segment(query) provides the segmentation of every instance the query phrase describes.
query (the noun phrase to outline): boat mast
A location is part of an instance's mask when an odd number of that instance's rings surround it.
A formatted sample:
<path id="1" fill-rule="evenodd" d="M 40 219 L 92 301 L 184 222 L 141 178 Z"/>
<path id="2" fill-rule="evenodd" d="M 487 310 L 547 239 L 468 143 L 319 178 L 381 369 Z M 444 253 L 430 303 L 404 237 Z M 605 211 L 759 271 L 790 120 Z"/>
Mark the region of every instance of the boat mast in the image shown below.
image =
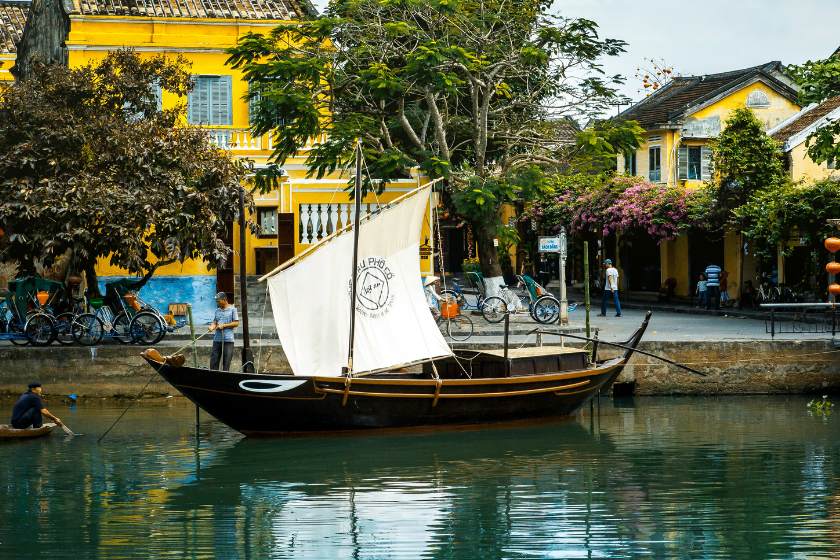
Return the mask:
<path id="1" fill-rule="evenodd" d="M 239 195 L 239 222 L 240 244 L 240 307 L 242 315 L 243 335 L 242 363 L 244 372 L 250 373 L 254 372 L 253 360 L 254 360 L 252 349 L 250 347 L 250 342 L 247 299 L 246 262 L 246 249 L 245 194 L 244 186 L 240 186 Z"/>
<path id="2" fill-rule="evenodd" d="M 356 148 L 356 168 L 354 200 L 353 252 L 351 273 L 350 302 L 350 318 L 349 341 L 348 364 L 344 372 L 348 377 L 352 377 L 353 365 L 354 337 L 356 313 L 355 313 L 357 285 L 357 273 L 358 247 L 361 212 L 361 164 L 362 160 L 361 141 L 357 139 Z"/>

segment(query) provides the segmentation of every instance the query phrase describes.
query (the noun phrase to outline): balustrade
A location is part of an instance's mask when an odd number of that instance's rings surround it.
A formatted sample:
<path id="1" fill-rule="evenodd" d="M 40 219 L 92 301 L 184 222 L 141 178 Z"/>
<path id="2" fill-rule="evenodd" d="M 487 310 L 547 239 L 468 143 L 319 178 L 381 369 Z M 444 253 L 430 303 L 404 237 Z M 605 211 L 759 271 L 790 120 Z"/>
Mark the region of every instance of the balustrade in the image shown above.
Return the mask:
<path id="1" fill-rule="evenodd" d="M 272 152 L 274 148 L 272 135 L 267 133 L 264 144 L 262 137 L 253 137 L 249 129 L 226 129 L 204 128 L 210 137 L 210 141 L 221 148 L 233 151 L 244 150 L 260 150 L 265 149 Z M 327 135 L 321 134 L 308 140 L 300 149 L 302 151 L 307 151 L 326 141 Z"/>
<path id="2" fill-rule="evenodd" d="M 299 205 L 299 244 L 315 244 L 345 226 L 352 223 L 355 218 L 355 203 L 313 203 Z M 377 203 L 361 203 L 361 209 L 364 216 L 376 211 L 381 206 Z"/>

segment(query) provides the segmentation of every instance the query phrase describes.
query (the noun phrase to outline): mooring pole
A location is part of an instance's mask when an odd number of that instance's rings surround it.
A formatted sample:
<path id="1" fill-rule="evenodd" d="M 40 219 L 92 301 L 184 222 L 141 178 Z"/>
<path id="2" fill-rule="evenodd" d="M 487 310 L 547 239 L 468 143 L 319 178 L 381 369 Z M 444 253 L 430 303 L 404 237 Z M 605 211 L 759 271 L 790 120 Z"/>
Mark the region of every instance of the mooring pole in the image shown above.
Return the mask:
<path id="1" fill-rule="evenodd" d="M 195 332 L 191 305 L 187 303 L 187 307 L 192 343 L 192 349 L 194 361 L 194 367 L 198 369 L 198 363 Z M 198 440 L 199 416 L 199 409 L 198 404 L 195 404 L 195 415 L 196 437 Z"/>
<path id="2" fill-rule="evenodd" d="M 509 313 L 506 311 L 504 319 L 504 355 L 505 377 L 510 377 L 510 366 L 508 357 L 509 351 Z"/>
<path id="3" fill-rule="evenodd" d="M 249 373 L 254 373 L 253 357 L 253 353 L 250 347 L 250 341 L 248 317 L 246 277 L 246 240 L 245 217 L 245 194 L 244 187 L 240 186 L 239 201 L 240 256 L 240 294 L 243 330 L 242 371 Z"/>
<path id="4" fill-rule="evenodd" d="M 586 336 L 591 337 L 590 320 L 590 292 L 589 287 L 590 283 L 589 272 L 588 246 L 588 242 L 584 241 L 584 285 L 585 307 L 585 316 Z"/>
<path id="5" fill-rule="evenodd" d="M 361 140 L 357 140 L 356 145 L 356 169 L 354 199 L 354 226 L 353 233 L 354 237 L 353 246 L 352 265 L 350 283 L 350 323 L 349 338 L 348 361 L 347 365 L 343 370 L 349 380 L 353 372 L 354 338 L 355 332 L 356 310 L 357 279 L 358 269 L 358 247 L 361 213 L 361 187 L 362 157 Z"/>

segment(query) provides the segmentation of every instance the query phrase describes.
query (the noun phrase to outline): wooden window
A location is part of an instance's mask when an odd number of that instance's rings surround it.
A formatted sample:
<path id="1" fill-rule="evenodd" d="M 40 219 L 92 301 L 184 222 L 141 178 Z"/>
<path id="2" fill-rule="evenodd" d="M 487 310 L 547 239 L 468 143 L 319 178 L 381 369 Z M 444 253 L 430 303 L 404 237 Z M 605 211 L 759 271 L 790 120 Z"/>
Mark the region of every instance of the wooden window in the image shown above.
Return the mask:
<path id="1" fill-rule="evenodd" d="M 637 157 L 635 152 L 628 158 L 625 154 L 624 160 L 625 168 L 625 172 L 631 175 L 636 175 L 636 169 Z"/>
<path id="2" fill-rule="evenodd" d="M 654 146 L 649 148 L 649 182 L 661 182 L 661 146 Z"/>
<path id="3" fill-rule="evenodd" d="M 277 236 L 277 219 L 278 215 L 277 211 L 278 207 L 261 207 L 257 209 L 258 211 L 258 222 L 262 230 L 260 234 L 260 238 L 272 238 Z"/>
<path id="4" fill-rule="evenodd" d="M 251 88 L 251 97 L 249 100 L 249 123 L 253 126 L 255 119 L 256 113 L 258 105 L 262 100 L 261 92 L 266 91 L 270 86 L 270 84 L 251 83 L 249 87 Z M 284 117 L 276 110 L 273 118 L 275 128 L 284 125 L 286 121 Z"/>
<path id="5" fill-rule="evenodd" d="M 647 141 L 649 143 L 661 142 L 661 135 L 650 135 Z"/>
<path id="6" fill-rule="evenodd" d="M 188 97 L 188 123 L 193 124 L 201 124 L 215 126 L 232 126 L 232 76 L 194 76 L 195 85 Z"/>
<path id="7" fill-rule="evenodd" d="M 712 149 L 705 146 L 680 146 L 677 151 L 677 158 L 678 180 L 695 180 L 710 181 L 713 172 L 711 163 Z"/>

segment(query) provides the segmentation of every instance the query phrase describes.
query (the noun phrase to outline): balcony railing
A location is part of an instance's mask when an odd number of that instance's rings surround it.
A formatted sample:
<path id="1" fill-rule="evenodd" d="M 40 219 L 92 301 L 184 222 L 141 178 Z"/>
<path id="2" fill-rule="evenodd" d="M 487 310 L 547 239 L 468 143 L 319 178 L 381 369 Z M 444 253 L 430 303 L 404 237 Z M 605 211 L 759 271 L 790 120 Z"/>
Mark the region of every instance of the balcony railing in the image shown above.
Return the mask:
<path id="1" fill-rule="evenodd" d="M 299 204 L 299 244 L 311 244 L 316 243 L 341 228 L 353 222 L 355 215 L 355 205 L 351 203 L 335 203 L 323 204 Z M 362 203 L 361 208 L 363 215 L 369 214 L 376 211 L 379 207 L 379 203 Z"/>
<path id="2" fill-rule="evenodd" d="M 211 142 L 224 149 L 232 151 L 248 151 L 273 150 L 273 140 L 270 134 L 263 137 L 255 136 L 247 129 L 219 128 L 205 128 L 206 132 L 210 135 Z M 300 151 L 309 151 L 315 146 L 325 141 L 328 135 L 323 134 L 309 139 Z"/>

